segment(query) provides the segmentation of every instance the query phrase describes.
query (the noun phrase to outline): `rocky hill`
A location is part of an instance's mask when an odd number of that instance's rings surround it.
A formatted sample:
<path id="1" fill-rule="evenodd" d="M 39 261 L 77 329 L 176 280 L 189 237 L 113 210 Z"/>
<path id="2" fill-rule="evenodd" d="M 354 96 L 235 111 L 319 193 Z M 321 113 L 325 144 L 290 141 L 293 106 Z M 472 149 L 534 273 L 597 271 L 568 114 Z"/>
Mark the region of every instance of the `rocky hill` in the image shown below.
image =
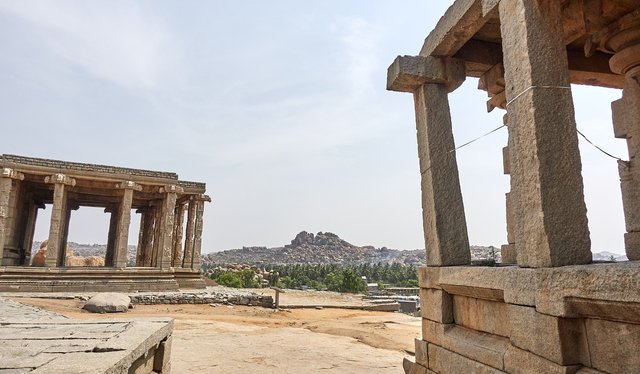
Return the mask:
<path id="1" fill-rule="evenodd" d="M 411 250 L 395 250 L 384 247 L 378 248 L 371 246 L 356 246 L 342 239 L 338 235 L 328 232 L 320 232 L 315 234 L 302 231 L 288 244 L 283 247 L 268 248 L 264 247 L 246 247 L 207 254 L 203 256 L 203 264 L 228 264 L 239 263 L 253 265 L 276 264 L 324 264 L 328 263 L 346 265 L 353 265 L 367 263 L 378 263 L 425 264 L 425 251 L 421 249 Z M 475 246 L 471 248 L 475 259 L 488 259 L 492 252 L 490 247 L 483 247 Z M 494 254 L 498 256 L 500 251 L 494 248 Z"/>

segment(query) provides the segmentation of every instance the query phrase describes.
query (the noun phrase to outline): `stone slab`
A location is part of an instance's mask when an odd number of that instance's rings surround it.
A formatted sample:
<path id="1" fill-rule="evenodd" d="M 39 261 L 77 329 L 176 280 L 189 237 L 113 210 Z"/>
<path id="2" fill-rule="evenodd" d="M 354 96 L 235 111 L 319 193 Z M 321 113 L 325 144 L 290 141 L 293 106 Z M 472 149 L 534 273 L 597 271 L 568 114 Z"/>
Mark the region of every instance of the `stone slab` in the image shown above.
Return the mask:
<path id="1" fill-rule="evenodd" d="M 424 288 L 420 290 L 420 308 L 421 316 L 436 322 L 443 323 L 453 323 L 453 307 L 451 295 L 441 290 Z"/>
<path id="2" fill-rule="evenodd" d="M 456 324 L 475 330 L 480 331 L 499 336 L 508 337 L 510 330 L 510 324 L 508 310 L 508 305 L 502 302 L 493 301 L 467 297 L 465 296 L 453 295 L 453 313 Z"/>
<path id="3" fill-rule="evenodd" d="M 487 374 L 494 374 L 503 373 L 505 372 L 469 359 L 465 357 L 433 344 L 429 344 L 429 368 L 437 373 L 464 373 Z"/>
<path id="4" fill-rule="evenodd" d="M 585 322 L 589 345 L 589 350 L 593 368 L 606 372 L 613 373 L 626 374 L 637 373 L 640 367 L 640 325 L 636 324 L 623 323 L 594 319 L 587 319 Z"/>
<path id="5" fill-rule="evenodd" d="M 561 365 L 579 365 L 590 366 L 589 344 L 582 319 L 572 319 L 562 318 L 541 314 L 532 307 L 513 305 L 508 305 L 508 319 L 510 323 L 510 332 L 509 336 L 512 344 L 519 348 L 529 351 Z"/>
<path id="6" fill-rule="evenodd" d="M 518 348 L 511 345 L 505 354 L 505 372 L 516 374 L 537 374 L 541 373 L 550 374 L 575 374 L 582 366 L 562 366 L 547 360 L 530 352 Z"/>

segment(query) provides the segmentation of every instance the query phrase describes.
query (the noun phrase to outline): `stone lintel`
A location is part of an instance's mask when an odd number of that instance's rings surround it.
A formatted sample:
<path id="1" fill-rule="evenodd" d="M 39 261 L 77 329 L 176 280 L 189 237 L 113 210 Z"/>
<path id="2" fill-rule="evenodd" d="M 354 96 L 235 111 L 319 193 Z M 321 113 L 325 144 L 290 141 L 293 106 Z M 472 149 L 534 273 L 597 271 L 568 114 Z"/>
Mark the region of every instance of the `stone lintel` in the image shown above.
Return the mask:
<path id="1" fill-rule="evenodd" d="M 398 56 L 390 66 L 387 72 L 387 90 L 402 92 L 414 92 L 421 86 L 427 83 L 433 83 L 446 85 L 449 92 L 454 90 L 461 85 L 465 78 L 465 70 L 463 62 L 457 59 L 426 56 Z"/>
<path id="2" fill-rule="evenodd" d="M 596 52 L 592 57 L 585 57 L 582 51 L 567 50 L 570 80 L 574 84 L 587 85 L 623 89 L 625 80 L 624 76 L 613 73 L 609 66 L 610 55 L 600 52 Z M 453 57 L 463 60 L 465 64 L 467 76 L 479 78 L 495 65 L 503 62 L 502 48 L 500 44 L 473 39 L 470 39 Z"/>
<path id="3" fill-rule="evenodd" d="M 420 52 L 420 56 L 452 56 L 470 39 L 483 27 L 490 17 L 495 12 L 498 0 L 456 0 L 447 10 L 431 33 L 426 38 Z"/>
<path id="4" fill-rule="evenodd" d="M 24 180 L 24 174 L 10 168 L 2 168 L 2 172 L 0 175 L 0 177 L 5 178 L 9 178 L 19 180 Z"/>
<path id="5" fill-rule="evenodd" d="M 199 201 L 212 202 L 212 200 L 210 196 L 205 194 L 198 194 L 190 196 L 190 199 L 195 201 Z"/>
<path id="6" fill-rule="evenodd" d="M 118 183 L 114 186 L 118 189 L 131 189 L 135 191 L 141 191 L 143 190 L 143 186 L 133 181 L 124 181 L 120 183 Z"/>
<path id="7" fill-rule="evenodd" d="M 159 187 L 158 191 L 160 192 L 158 193 L 180 193 L 184 192 L 184 188 L 177 185 L 167 185 L 165 186 Z"/>
<path id="8" fill-rule="evenodd" d="M 50 176 L 46 176 L 44 180 L 45 183 L 52 184 L 62 184 L 74 187 L 76 184 L 76 180 L 64 174 L 60 173 L 57 173 Z"/>

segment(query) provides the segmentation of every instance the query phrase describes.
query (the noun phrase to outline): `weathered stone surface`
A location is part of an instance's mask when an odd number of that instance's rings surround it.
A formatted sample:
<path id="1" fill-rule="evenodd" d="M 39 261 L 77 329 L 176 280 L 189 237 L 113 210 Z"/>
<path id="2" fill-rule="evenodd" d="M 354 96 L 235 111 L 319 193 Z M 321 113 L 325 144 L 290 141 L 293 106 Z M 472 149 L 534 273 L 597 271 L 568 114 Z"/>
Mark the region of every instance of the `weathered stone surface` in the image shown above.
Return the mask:
<path id="1" fill-rule="evenodd" d="M 579 365 L 590 366 L 589 346 L 582 319 L 571 319 L 555 317 L 539 313 L 532 307 L 513 305 L 508 305 L 508 319 L 510 323 L 510 332 L 509 336 L 512 344 L 519 348 L 529 351 L 561 365 Z"/>
<path id="2" fill-rule="evenodd" d="M 481 331 L 500 336 L 508 337 L 510 328 L 509 323 L 508 305 L 502 302 L 492 301 L 473 298 L 463 296 L 453 295 L 453 313 L 456 324 L 475 330 Z"/>
<path id="3" fill-rule="evenodd" d="M 500 2 L 500 14 L 510 132 L 514 146 L 510 148 L 511 170 L 511 187 L 515 217 L 516 250 L 520 267 L 543 267 L 591 263 L 590 243 L 581 173 L 581 165 L 573 106 L 570 90 L 566 48 L 562 38 L 561 5 L 554 1 L 519 0 Z"/>
<path id="4" fill-rule="evenodd" d="M 424 84 L 414 94 L 419 159 L 420 164 L 422 192 L 423 223 L 428 266 L 466 265 L 470 263 L 470 254 L 466 222 L 460 186 L 455 152 L 450 152 L 455 146 L 453 136 L 446 88 L 438 84 Z"/>
<path id="5" fill-rule="evenodd" d="M 415 357 L 416 363 L 417 363 L 423 366 L 428 367 L 428 345 L 427 341 L 420 339 L 415 339 Z"/>
<path id="6" fill-rule="evenodd" d="M 387 89 L 392 91 L 407 92 L 413 93 L 421 86 L 427 83 L 432 83 L 445 85 L 449 93 L 460 86 L 465 79 L 465 67 L 462 61 L 450 58 L 441 58 L 429 56 L 398 56 L 388 69 L 387 76 Z"/>
<path id="7" fill-rule="evenodd" d="M 538 269 L 539 283 L 535 298 L 537 310 L 542 313 L 562 317 L 591 317 L 612 319 L 640 323 L 640 262 L 628 262 L 626 263 L 600 264 L 594 264 L 586 266 L 573 266 L 558 268 Z"/>
<path id="8" fill-rule="evenodd" d="M 640 366 L 640 355 L 638 349 L 640 346 L 640 325 L 636 324 L 621 323 L 596 319 L 587 319 L 585 322 L 587 335 L 589 343 L 589 350 L 591 357 L 592 367 L 605 372 L 625 374 L 637 373 Z"/>
<path id="9" fill-rule="evenodd" d="M 517 260 L 515 249 L 515 245 L 513 244 L 506 244 L 501 246 L 501 253 L 502 263 L 505 264 L 515 264 Z"/>
<path id="10" fill-rule="evenodd" d="M 433 344 L 429 344 L 429 368 L 438 373 L 464 373 L 491 374 L 504 373 L 504 372 L 491 367 L 469 359 L 465 357 Z"/>
<path id="11" fill-rule="evenodd" d="M 481 332 L 455 325 L 440 325 L 429 329 L 429 343 L 433 343 L 453 352 L 456 352 L 466 357 L 492 367 L 502 370 L 504 366 L 504 355 L 508 347 L 510 346 L 509 339 L 495 335 Z"/>
<path id="12" fill-rule="evenodd" d="M 410 374 L 427 374 L 428 372 L 426 367 L 417 363 L 415 363 L 412 367 L 410 371 Z"/>
<path id="13" fill-rule="evenodd" d="M 85 303 L 82 309 L 95 313 L 104 313 L 127 312 L 131 305 L 131 301 L 128 295 L 116 293 L 99 293 L 94 296 Z"/>
<path id="14" fill-rule="evenodd" d="M 453 307 L 451 295 L 441 290 L 424 288 L 420 290 L 421 317 L 429 319 L 441 323 L 453 323 Z"/>
<path id="15" fill-rule="evenodd" d="M 422 335 L 423 339 L 429 343 L 435 344 L 440 346 L 444 346 L 443 339 L 446 331 L 454 327 L 454 324 L 443 324 L 422 318 Z"/>
<path id="16" fill-rule="evenodd" d="M 550 374 L 575 374 L 581 366 L 562 366 L 552 362 L 532 353 L 513 346 L 510 346 L 505 354 L 504 364 L 506 372 L 516 374 L 537 374 L 541 373 Z"/>
<path id="17" fill-rule="evenodd" d="M 419 286 L 423 288 L 445 289 L 448 293 L 490 300 L 503 301 L 514 304 L 534 306 L 539 282 L 539 275 L 536 269 L 525 269 L 511 266 L 499 267 L 465 266 L 456 266 L 454 267 L 418 267 Z"/>
<path id="18" fill-rule="evenodd" d="M 410 374 L 410 372 L 412 368 L 415 363 L 410 360 L 409 358 L 405 357 L 403 360 L 403 369 L 405 373 L 406 374 Z"/>

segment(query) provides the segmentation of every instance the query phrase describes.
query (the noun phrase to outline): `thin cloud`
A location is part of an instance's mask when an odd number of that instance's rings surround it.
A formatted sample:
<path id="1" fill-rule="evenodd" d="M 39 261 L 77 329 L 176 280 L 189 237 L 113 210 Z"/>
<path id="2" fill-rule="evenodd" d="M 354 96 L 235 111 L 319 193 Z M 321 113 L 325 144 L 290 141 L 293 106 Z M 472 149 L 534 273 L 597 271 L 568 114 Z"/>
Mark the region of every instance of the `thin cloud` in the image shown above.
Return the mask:
<path id="1" fill-rule="evenodd" d="M 134 3 L 49 1 L 30 2 L 26 1 L 2 1 L 0 5 L 0 12 L 10 13 L 31 24 L 38 31 L 42 43 L 54 54 L 94 76 L 130 90 L 149 90 L 158 88 L 162 82 L 170 78 L 178 69 L 179 54 L 174 36 L 161 20 L 148 9 L 142 9 Z"/>

